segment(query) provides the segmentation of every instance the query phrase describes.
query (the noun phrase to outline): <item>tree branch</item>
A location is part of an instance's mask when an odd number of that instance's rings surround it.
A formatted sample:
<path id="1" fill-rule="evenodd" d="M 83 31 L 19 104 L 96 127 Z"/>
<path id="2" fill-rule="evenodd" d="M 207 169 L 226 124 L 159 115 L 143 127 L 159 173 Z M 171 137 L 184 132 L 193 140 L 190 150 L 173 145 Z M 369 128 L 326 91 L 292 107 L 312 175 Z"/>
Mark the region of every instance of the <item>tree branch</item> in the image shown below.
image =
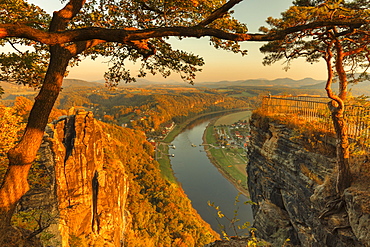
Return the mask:
<path id="1" fill-rule="evenodd" d="M 13 43 L 14 42 L 12 42 L 9 40 L 6 41 L 11 45 L 14 50 L 21 54 L 24 54 L 18 49 L 17 49 Z"/>
<path id="2" fill-rule="evenodd" d="M 144 2 L 145 1 L 140 1 L 140 3 L 142 7 L 143 10 L 147 10 L 152 11 L 158 14 L 164 14 L 164 12 L 158 9 L 151 7 Z"/>
<path id="3" fill-rule="evenodd" d="M 84 41 L 96 39 L 104 40 L 108 42 L 113 42 L 124 43 L 151 38 L 171 36 L 196 37 L 213 36 L 222 39 L 238 41 L 245 41 L 249 40 L 258 41 L 267 41 L 271 40 L 268 35 L 260 34 L 239 34 L 226 32 L 222 30 L 210 28 L 190 27 L 167 27 L 138 30 L 116 29 L 108 29 L 96 27 L 70 30 L 59 32 L 47 32 L 33 28 L 29 26 L 21 24 L 2 24 L 0 27 L 0 38 L 11 37 L 25 38 L 49 45 L 63 44 L 71 42 Z"/>
<path id="4" fill-rule="evenodd" d="M 67 46 L 66 49 L 70 52 L 71 56 L 75 56 L 79 54 L 80 54 L 86 50 L 95 46 L 102 43 L 103 43 L 107 42 L 103 40 L 94 39 L 96 40 L 93 40 L 77 42 Z"/>
<path id="5" fill-rule="evenodd" d="M 54 32 L 64 30 L 69 22 L 79 13 L 84 4 L 85 4 L 86 0 L 70 0 L 65 6 L 65 7 L 60 10 L 53 13 L 53 17 L 51 22 L 50 25 L 49 31 Z"/>
<path id="6" fill-rule="evenodd" d="M 360 52 L 365 50 L 369 44 L 367 43 L 362 46 L 352 50 L 343 53 L 343 56 L 349 56 L 355 54 L 360 53 Z"/>
<path id="7" fill-rule="evenodd" d="M 280 30 L 275 31 L 275 35 L 276 39 L 281 39 L 279 38 L 283 37 L 288 34 L 297 32 L 305 30 L 309 30 L 319 28 L 325 27 L 330 28 L 337 26 L 340 27 L 344 27 L 359 28 L 363 25 L 368 24 L 370 23 L 370 21 L 362 19 L 359 20 L 355 19 L 357 20 L 337 20 L 315 21 L 307 24 L 299 25 Z M 336 36 L 346 35 L 346 32 L 342 33 L 338 33 Z M 273 33 L 269 35 L 273 36 Z"/>
<path id="8" fill-rule="evenodd" d="M 39 42 L 48 45 L 65 44 L 65 43 L 98 39 L 110 42 L 126 43 L 138 40 L 170 36 L 197 37 L 211 36 L 222 39 L 237 41 L 269 41 L 282 39 L 288 34 L 304 30 L 330 26 L 345 26 L 362 25 L 369 22 L 365 20 L 359 20 L 355 23 L 350 21 L 325 21 L 315 22 L 265 34 L 250 34 L 232 33 L 217 29 L 197 26 L 193 27 L 164 27 L 139 30 L 115 29 L 109 29 L 96 27 L 86 28 L 56 32 L 48 32 L 36 29 L 23 24 L 0 24 L 0 38 L 11 37 L 25 38 Z"/>
<path id="9" fill-rule="evenodd" d="M 210 16 L 209 16 L 198 24 L 196 26 L 198 27 L 202 27 L 206 26 L 211 23 L 215 20 L 222 17 L 224 15 L 232 8 L 237 4 L 241 2 L 243 0 L 229 0 L 228 2 L 219 8 L 212 12 Z"/>

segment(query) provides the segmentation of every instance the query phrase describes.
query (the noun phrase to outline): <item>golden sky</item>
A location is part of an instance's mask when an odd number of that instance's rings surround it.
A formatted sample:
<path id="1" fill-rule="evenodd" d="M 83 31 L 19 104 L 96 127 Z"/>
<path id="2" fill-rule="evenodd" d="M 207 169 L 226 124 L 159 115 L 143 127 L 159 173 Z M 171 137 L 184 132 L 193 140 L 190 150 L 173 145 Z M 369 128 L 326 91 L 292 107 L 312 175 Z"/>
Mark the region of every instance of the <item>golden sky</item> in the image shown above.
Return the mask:
<path id="1" fill-rule="evenodd" d="M 324 63 L 312 64 L 306 63 L 303 59 L 293 62 L 291 69 L 286 72 L 283 68 L 283 60 L 271 66 L 262 66 L 262 60 L 263 56 L 259 51 L 259 47 L 263 44 L 256 42 L 243 42 L 242 48 L 248 50 L 248 55 L 243 57 L 240 55 L 216 49 L 209 45 L 208 38 L 197 39 L 193 38 L 184 39 L 180 41 L 175 38 L 170 38 L 174 48 L 190 51 L 203 57 L 205 61 L 205 65 L 202 72 L 198 73 L 195 82 L 215 81 L 257 79 L 261 78 L 272 79 L 288 77 L 294 79 L 302 79 L 307 77 L 311 77 L 315 79 L 325 80 L 326 76 L 326 68 Z M 257 33 L 259 27 L 265 25 L 265 20 L 270 16 L 277 17 L 291 5 L 292 0 L 245 0 L 234 7 L 235 12 L 234 16 L 241 21 L 247 24 L 250 32 Z M 105 60 L 101 59 L 93 61 L 86 59 L 77 67 L 71 68 L 69 74 L 68 78 L 81 79 L 91 81 L 102 80 L 108 65 Z M 31 2 L 43 8 L 51 14 L 53 10 L 57 10 L 62 6 L 59 0 L 31 0 Z M 158 82 L 167 81 L 181 81 L 180 75 L 174 74 L 165 80 L 159 76 L 149 76 L 144 79 Z M 126 64 L 134 74 L 138 70 L 138 65 Z"/>

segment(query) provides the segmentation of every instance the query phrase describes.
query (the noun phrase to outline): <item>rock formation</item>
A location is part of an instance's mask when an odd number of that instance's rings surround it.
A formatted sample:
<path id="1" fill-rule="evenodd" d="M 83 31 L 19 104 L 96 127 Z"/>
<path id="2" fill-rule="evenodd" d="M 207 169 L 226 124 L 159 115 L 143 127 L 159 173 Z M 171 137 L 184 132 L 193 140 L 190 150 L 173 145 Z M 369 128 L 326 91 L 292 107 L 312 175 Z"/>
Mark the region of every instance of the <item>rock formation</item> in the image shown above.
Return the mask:
<path id="1" fill-rule="evenodd" d="M 127 177 L 124 166 L 120 162 L 112 163 L 105 162 L 104 145 L 109 145 L 109 137 L 104 132 L 91 113 L 81 112 L 76 115 L 66 117 L 49 125 L 40 152 L 39 162 L 44 170 L 48 171 L 49 179 L 44 183 L 49 186 L 34 187 L 21 201 L 19 211 L 21 212 L 31 208 L 38 208 L 44 211 L 48 211 L 48 217 L 53 218 L 50 226 L 46 231 L 52 236 L 49 243 L 58 246 L 74 246 L 78 243 L 87 246 L 110 246 L 114 247 L 122 245 L 126 223 L 125 208 L 128 186 Z"/>
<path id="2" fill-rule="evenodd" d="M 218 235 L 201 219 L 180 187 L 167 181 L 161 177 L 159 165 L 154 159 L 153 147 L 147 142 L 143 132 L 102 123 L 94 119 L 92 113 L 81 111 L 74 115 L 66 116 L 48 126 L 37 160 L 33 165 L 29 178 L 32 189 L 22 198 L 14 218 L 16 225 L 28 228 L 42 240 L 44 246 L 60 246 L 64 247 L 83 246 L 105 246 L 109 247 L 132 246 L 138 247 L 175 246 L 201 246 L 217 239 Z"/>
<path id="3" fill-rule="evenodd" d="M 325 134 L 313 133 L 305 136 L 277 120 L 272 119 L 255 113 L 250 121 L 252 138 L 249 149 L 249 163 L 247 167 L 248 183 L 252 201 L 259 204 L 253 207 L 254 219 L 254 225 L 257 229 L 256 235 L 277 246 L 288 244 L 295 246 L 315 246 L 319 247 L 328 246 L 370 246 L 370 207 L 369 178 L 361 175 L 355 181 L 344 193 L 344 199 L 346 207 L 342 207 L 337 210 L 325 211 L 328 202 L 336 197 L 333 187 L 333 174 L 335 167 L 335 139 Z"/>

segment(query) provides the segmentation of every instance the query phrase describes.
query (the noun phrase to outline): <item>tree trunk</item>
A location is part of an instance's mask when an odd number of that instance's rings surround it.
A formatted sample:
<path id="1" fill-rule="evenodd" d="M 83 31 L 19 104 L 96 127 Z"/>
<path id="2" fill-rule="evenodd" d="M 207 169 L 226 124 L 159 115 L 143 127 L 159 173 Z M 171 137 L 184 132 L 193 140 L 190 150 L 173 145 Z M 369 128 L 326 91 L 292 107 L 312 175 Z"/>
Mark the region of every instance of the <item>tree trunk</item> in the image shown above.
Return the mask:
<path id="1" fill-rule="evenodd" d="M 332 99 L 328 106 L 331 112 L 332 119 L 336 135 L 337 167 L 337 172 L 336 191 L 339 197 L 342 195 L 345 189 L 349 187 L 352 181 L 350 171 L 349 158 L 350 154 L 349 149 L 349 145 L 347 129 L 347 124 L 344 117 L 344 111 L 345 107 L 344 102 L 347 96 L 347 89 L 348 83 L 346 73 L 344 67 L 343 68 L 344 60 L 343 62 L 344 54 L 343 49 L 339 41 L 333 35 L 334 39 L 328 44 L 325 58 L 328 72 L 328 78 L 325 89 L 327 93 L 328 97 Z M 334 75 L 331 61 L 333 57 L 333 53 L 331 49 L 333 44 L 337 53 L 335 59 L 335 66 L 339 80 L 339 94 L 338 96 L 334 94 L 331 88 Z"/>
<path id="2" fill-rule="evenodd" d="M 25 132 L 17 146 L 12 149 L 8 152 L 9 165 L 0 188 L 0 246 L 8 246 L 12 238 L 14 239 L 14 231 L 11 230 L 11 219 L 17 204 L 20 199 L 29 189 L 29 185 L 27 181 L 28 173 L 40 146 L 48 120 L 48 118 L 61 89 L 63 78 L 71 56 L 67 50 L 59 46 L 55 46 L 50 49 L 51 56 L 49 66 L 41 89 L 38 95 L 35 99 L 35 102 L 31 111 Z"/>
<path id="3" fill-rule="evenodd" d="M 333 105 L 333 104 L 337 104 L 332 101 L 330 104 L 330 109 L 336 135 L 337 143 L 336 142 L 337 162 L 337 169 L 336 192 L 341 196 L 345 189 L 351 185 L 352 180 L 350 172 L 350 168 L 349 159 L 350 155 L 349 148 L 349 143 L 347 129 L 347 124 L 344 118 L 344 108 L 340 108 Z"/>

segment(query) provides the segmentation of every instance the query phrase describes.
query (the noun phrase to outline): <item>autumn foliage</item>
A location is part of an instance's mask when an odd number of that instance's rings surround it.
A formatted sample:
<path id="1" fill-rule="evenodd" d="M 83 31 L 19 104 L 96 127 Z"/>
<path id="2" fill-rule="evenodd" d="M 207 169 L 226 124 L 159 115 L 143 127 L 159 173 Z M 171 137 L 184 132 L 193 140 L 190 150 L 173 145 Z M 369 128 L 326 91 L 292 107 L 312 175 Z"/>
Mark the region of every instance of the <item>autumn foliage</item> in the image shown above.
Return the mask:
<path id="1" fill-rule="evenodd" d="M 119 161 L 123 163 L 128 174 L 129 186 L 126 209 L 129 213 L 128 217 L 130 218 L 125 235 L 125 246 L 144 246 L 148 247 L 167 246 L 202 246 L 216 239 L 218 234 L 213 231 L 208 224 L 204 222 L 192 207 L 191 203 L 182 190 L 177 184 L 170 183 L 161 176 L 158 163 L 153 159 L 154 155 L 154 151 L 152 147 L 146 140 L 142 132 L 116 126 L 101 123 L 106 131 L 112 139 L 114 144 L 105 148 L 107 167 L 110 163 Z"/>

